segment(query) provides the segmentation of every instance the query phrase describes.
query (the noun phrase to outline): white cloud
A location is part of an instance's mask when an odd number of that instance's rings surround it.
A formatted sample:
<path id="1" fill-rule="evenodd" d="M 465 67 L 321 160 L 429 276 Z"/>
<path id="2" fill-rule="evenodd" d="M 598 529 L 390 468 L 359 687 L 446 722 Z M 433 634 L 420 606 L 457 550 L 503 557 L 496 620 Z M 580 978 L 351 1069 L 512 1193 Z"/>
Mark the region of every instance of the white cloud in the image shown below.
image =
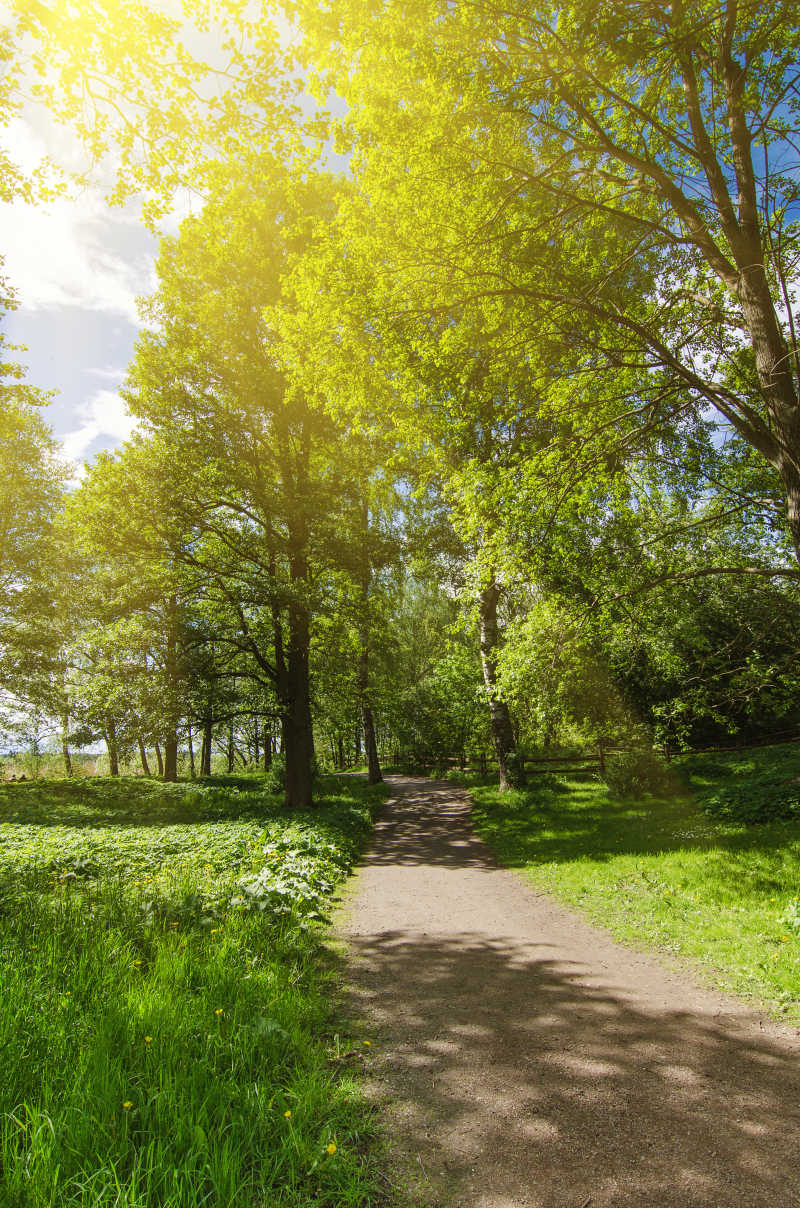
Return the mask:
<path id="1" fill-rule="evenodd" d="M 64 454 L 71 461 L 80 462 L 94 441 L 102 436 L 116 443 L 120 443 L 128 439 L 137 427 L 137 420 L 129 413 L 123 400 L 113 391 L 101 390 L 80 407 L 77 414 L 79 427 L 60 438 Z M 82 471 L 79 467 L 77 477 L 82 477 Z"/>
<path id="2" fill-rule="evenodd" d="M 135 297 L 153 289 L 153 257 L 139 251 L 130 258 L 124 256 L 125 242 L 131 242 L 132 220 L 128 217 L 110 213 L 99 199 L 89 194 L 80 200 L 59 199 L 45 207 L 33 207 L 17 201 L 3 207 L 5 262 L 4 270 L 17 292 L 21 308 L 34 311 L 67 306 L 119 315 L 139 326 Z M 141 236 L 137 227 L 134 239 L 141 244 Z"/>

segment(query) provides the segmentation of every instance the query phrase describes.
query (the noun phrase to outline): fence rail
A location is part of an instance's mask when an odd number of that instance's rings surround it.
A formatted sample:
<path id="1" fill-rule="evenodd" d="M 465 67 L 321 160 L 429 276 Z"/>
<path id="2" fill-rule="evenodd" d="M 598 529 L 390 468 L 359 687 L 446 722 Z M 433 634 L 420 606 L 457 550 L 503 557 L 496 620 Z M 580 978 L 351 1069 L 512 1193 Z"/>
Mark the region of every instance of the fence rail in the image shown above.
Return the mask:
<path id="1" fill-rule="evenodd" d="M 605 771 L 605 761 L 607 757 L 623 754 L 628 748 L 602 745 L 597 751 L 573 755 L 551 756 L 518 755 L 520 770 L 526 775 L 588 771 L 595 767 L 602 775 Z M 485 753 L 470 757 L 463 755 L 437 756 L 430 752 L 412 755 L 401 755 L 394 761 L 400 764 L 404 763 L 425 769 L 432 768 L 456 767 L 462 770 L 477 770 L 484 774 L 498 766 L 496 757 Z M 751 750 L 767 746 L 800 743 L 800 732 L 787 730 L 747 743 L 737 743 L 680 751 L 667 747 L 658 748 L 668 762 L 676 754 L 709 754 Z"/>

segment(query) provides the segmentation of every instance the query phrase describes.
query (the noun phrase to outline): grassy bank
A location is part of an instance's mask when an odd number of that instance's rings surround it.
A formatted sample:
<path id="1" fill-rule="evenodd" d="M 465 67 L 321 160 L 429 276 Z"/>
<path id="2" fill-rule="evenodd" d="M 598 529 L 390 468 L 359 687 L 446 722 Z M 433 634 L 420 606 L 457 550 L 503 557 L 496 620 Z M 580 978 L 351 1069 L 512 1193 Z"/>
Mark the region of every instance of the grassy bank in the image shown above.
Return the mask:
<path id="1" fill-rule="evenodd" d="M 316 811 L 287 816 L 255 779 L 200 787 L 137 781 L 64 781 L 0 787 L 0 1205 L 4 1208 L 127 1208 L 370 1205 L 380 1202 L 366 1107 L 340 1056 L 350 1047 L 332 1020 L 330 976 L 319 956 L 325 905 L 369 835 L 371 812 L 383 795 L 356 781 L 326 781 Z"/>
<path id="2" fill-rule="evenodd" d="M 698 807 L 702 799 L 727 784 L 738 784 L 777 765 L 784 776 L 800 775 L 800 749 L 774 748 L 752 752 L 683 758 L 674 792 L 665 798 L 628 800 L 613 796 L 598 780 L 541 777 L 528 789 L 500 795 L 493 786 L 472 784 L 475 827 L 505 865 L 521 869 L 533 884 L 582 911 L 621 940 L 689 958 L 719 987 L 762 1000 L 786 1018 L 800 1024 L 800 819 L 746 827 L 713 820 Z"/>

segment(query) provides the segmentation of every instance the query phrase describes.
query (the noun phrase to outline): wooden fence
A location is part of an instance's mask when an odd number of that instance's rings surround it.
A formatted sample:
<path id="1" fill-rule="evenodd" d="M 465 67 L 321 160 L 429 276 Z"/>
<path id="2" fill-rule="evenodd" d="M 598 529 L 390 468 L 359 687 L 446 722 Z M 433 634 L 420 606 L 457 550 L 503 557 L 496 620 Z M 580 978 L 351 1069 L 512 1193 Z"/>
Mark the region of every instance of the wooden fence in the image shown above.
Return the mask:
<path id="1" fill-rule="evenodd" d="M 573 755 L 547 756 L 533 756 L 518 755 L 519 765 L 525 776 L 549 773 L 568 773 L 598 771 L 602 776 L 606 769 L 606 758 L 624 753 L 624 748 L 601 745 L 596 751 Z M 497 768 L 497 759 L 483 752 L 471 757 L 465 755 L 437 756 L 428 752 L 411 756 L 397 753 L 396 764 L 406 764 L 424 769 L 453 767 L 462 770 L 475 770 L 484 775 Z M 664 747 L 658 749 L 668 763 L 675 754 L 709 754 L 751 750 L 766 746 L 791 744 L 800 742 L 800 732 L 787 730 L 747 743 L 735 743 L 680 752 Z"/>

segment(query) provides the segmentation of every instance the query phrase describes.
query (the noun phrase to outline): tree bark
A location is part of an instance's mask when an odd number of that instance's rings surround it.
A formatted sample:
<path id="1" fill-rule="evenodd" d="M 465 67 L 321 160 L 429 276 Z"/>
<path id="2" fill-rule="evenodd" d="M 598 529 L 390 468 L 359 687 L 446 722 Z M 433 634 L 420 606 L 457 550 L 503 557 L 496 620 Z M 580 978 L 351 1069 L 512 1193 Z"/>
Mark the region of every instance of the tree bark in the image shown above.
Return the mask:
<path id="1" fill-rule="evenodd" d="M 152 776 L 148 761 L 145 745 L 141 736 L 137 736 L 137 740 L 143 772 L 148 777 Z"/>
<path id="2" fill-rule="evenodd" d="M 114 776 L 119 776 L 119 761 L 115 718 L 109 716 L 107 719 L 105 737 L 109 759 L 109 775 Z"/>
<path id="3" fill-rule="evenodd" d="M 382 783 L 383 779 L 380 766 L 370 694 L 369 659 L 370 633 L 369 598 L 372 571 L 369 544 L 369 506 L 365 497 L 362 501 L 361 602 L 360 651 L 358 675 L 361 715 L 361 720 L 368 771 L 368 784 Z"/>
<path id="4" fill-rule="evenodd" d="M 481 660 L 490 713 L 491 730 L 500 773 L 500 789 L 504 791 L 510 787 L 509 758 L 515 751 L 516 747 L 508 707 L 498 694 L 496 665 L 500 647 L 500 638 L 497 617 L 497 607 L 500 595 L 500 589 L 496 581 L 492 581 L 479 592 L 480 644 Z"/>
<path id="5" fill-rule="evenodd" d="M 176 782 L 178 778 L 177 758 L 178 754 L 178 706 L 177 702 L 178 684 L 177 617 L 177 601 L 174 595 L 168 599 L 167 612 L 166 657 L 165 666 L 168 694 L 167 732 L 165 738 L 164 761 L 164 779 L 168 782 Z"/>
<path id="6" fill-rule="evenodd" d="M 231 721 L 229 725 L 227 751 L 227 770 L 229 774 L 233 772 L 234 768 L 235 760 L 234 731 L 234 723 Z"/>
<path id="7" fill-rule="evenodd" d="M 209 716 L 203 719 L 203 727 L 201 757 L 201 776 L 211 776 L 211 770 L 212 737 L 213 723 L 213 718 Z"/>
<path id="8" fill-rule="evenodd" d="M 273 749 L 273 744 L 272 721 L 265 723 L 264 730 L 264 767 L 265 773 L 269 771 L 272 765 Z"/>
<path id="9" fill-rule="evenodd" d="M 355 740 L 354 744 L 355 756 L 355 760 L 356 764 L 359 764 L 361 759 L 361 726 L 360 724 L 355 727 Z"/>
<path id="10" fill-rule="evenodd" d="M 187 738 L 190 763 L 190 773 L 193 780 L 196 776 L 196 771 L 191 724 L 187 728 Z"/>
<path id="11" fill-rule="evenodd" d="M 288 651 L 286 696 L 282 721 L 286 769 L 285 804 L 288 808 L 306 808 L 313 805 L 313 779 L 312 766 L 314 753 L 313 732 L 310 705 L 309 666 L 309 616 L 304 604 L 294 602 L 289 607 L 289 646 Z"/>
<path id="12" fill-rule="evenodd" d="M 158 775 L 163 778 L 164 774 L 164 763 L 159 743 L 157 741 L 154 745 L 158 769 Z"/>
<path id="13" fill-rule="evenodd" d="M 70 778 L 73 774 L 73 769 L 68 740 L 68 715 L 66 711 L 62 714 L 61 723 L 61 745 L 65 771 L 65 775 Z"/>

